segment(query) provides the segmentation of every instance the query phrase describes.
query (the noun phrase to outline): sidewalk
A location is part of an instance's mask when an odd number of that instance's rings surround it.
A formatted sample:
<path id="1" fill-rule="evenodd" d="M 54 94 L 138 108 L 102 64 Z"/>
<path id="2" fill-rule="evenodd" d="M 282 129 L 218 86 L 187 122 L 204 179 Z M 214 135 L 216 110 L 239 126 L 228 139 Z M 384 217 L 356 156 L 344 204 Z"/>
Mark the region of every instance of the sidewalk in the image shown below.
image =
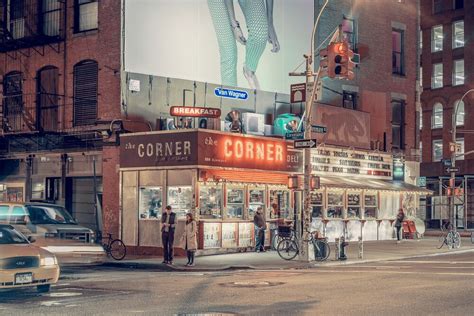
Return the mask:
<path id="1" fill-rule="evenodd" d="M 470 238 L 462 238 L 461 248 L 454 250 L 450 250 L 445 246 L 441 249 L 437 249 L 441 244 L 438 238 L 427 237 L 421 240 L 405 240 L 399 244 L 394 241 L 372 241 L 364 243 L 364 255 L 362 259 L 358 259 L 358 243 L 351 243 L 346 249 L 348 260 L 344 261 L 335 261 L 335 248 L 333 242 L 331 245 L 331 253 L 329 259 L 324 262 L 313 262 L 309 263 L 296 260 L 288 261 L 281 259 L 276 251 L 268 251 L 264 253 L 258 253 L 252 252 L 229 254 L 196 257 L 195 261 L 196 267 L 185 267 L 186 258 L 182 257 L 175 258 L 173 266 L 163 265 L 161 257 L 132 258 L 121 261 L 110 261 L 104 264 L 104 266 L 136 269 L 147 269 L 163 271 L 214 271 L 248 269 L 269 270 L 292 269 L 303 269 L 327 266 L 342 265 L 412 258 L 427 256 L 436 256 L 446 254 L 474 252 L 474 244 L 472 244 Z"/>

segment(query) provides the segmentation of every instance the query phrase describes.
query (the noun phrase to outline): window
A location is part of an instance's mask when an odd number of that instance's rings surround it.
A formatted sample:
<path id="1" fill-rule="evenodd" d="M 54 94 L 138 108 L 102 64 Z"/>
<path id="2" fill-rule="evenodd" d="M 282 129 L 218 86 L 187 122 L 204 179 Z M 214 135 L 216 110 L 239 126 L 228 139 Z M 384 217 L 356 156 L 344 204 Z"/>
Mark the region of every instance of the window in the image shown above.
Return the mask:
<path id="1" fill-rule="evenodd" d="M 265 191 L 262 187 L 261 189 L 257 188 L 252 188 L 254 189 L 249 189 L 249 219 L 251 220 L 253 219 L 255 214 L 258 207 L 262 207 L 263 211 L 265 211 Z"/>
<path id="2" fill-rule="evenodd" d="M 61 0 L 43 0 L 41 10 L 42 8 L 42 34 L 48 36 L 58 36 L 60 31 L 61 7 Z"/>
<path id="3" fill-rule="evenodd" d="M 456 141 L 457 145 L 460 149 L 456 151 L 456 154 L 459 155 L 456 159 L 459 160 L 464 160 L 464 155 L 463 155 L 465 151 L 464 144 L 464 138 L 457 138 Z"/>
<path id="4" fill-rule="evenodd" d="M 460 60 L 456 60 L 454 61 L 453 70 L 453 79 L 452 77 L 453 82 L 453 86 L 460 85 L 464 84 L 465 79 L 464 68 L 464 60 L 462 59 Z"/>
<path id="5" fill-rule="evenodd" d="M 341 27 L 343 34 L 343 39 L 348 41 L 350 47 L 353 51 L 355 49 L 356 41 L 355 36 L 355 32 L 354 21 L 355 20 L 344 17 L 342 23 L 341 22 Z"/>
<path id="6" fill-rule="evenodd" d="M 367 219 L 375 219 L 376 217 L 377 203 L 377 195 L 375 194 L 365 194 L 364 199 L 365 205 L 364 214 L 364 218 Z"/>
<path id="7" fill-rule="evenodd" d="M 454 0 L 454 9 L 456 10 L 465 8 L 464 7 L 464 0 Z"/>
<path id="8" fill-rule="evenodd" d="M 453 23 L 453 31 L 452 29 L 453 34 L 452 39 L 453 39 L 452 46 L 454 48 L 463 47 L 465 42 L 464 35 L 464 21 L 457 21 Z"/>
<path id="9" fill-rule="evenodd" d="M 361 195 L 357 193 L 349 193 L 351 194 L 347 194 L 347 201 L 348 205 L 347 212 L 347 217 L 350 218 L 360 218 L 361 202 Z"/>
<path id="10" fill-rule="evenodd" d="M 432 127 L 433 129 L 438 128 L 442 128 L 443 126 L 443 107 L 441 103 L 437 103 L 433 106 L 432 119 Z"/>
<path id="11" fill-rule="evenodd" d="M 404 32 L 401 30 L 397 30 L 393 29 L 392 32 L 392 74 L 405 75 L 404 64 Z"/>
<path id="12" fill-rule="evenodd" d="M 405 124 L 404 120 L 405 114 L 405 108 L 404 101 L 400 100 L 392 100 L 392 149 L 405 149 L 405 141 L 404 136 Z"/>
<path id="13" fill-rule="evenodd" d="M 9 20 L 7 19 L 8 30 L 9 30 L 13 39 L 18 39 L 22 38 L 26 36 L 25 28 L 26 5 L 24 0 L 10 0 L 9 5 L 9 12 L 5 13 L 9 15 Z"/>
<path id="14" fill-rule="evenodd" d="M 234 218 L 243 219 L 244 199 L 244 189 L 242 188 L 231 188 L 227 189 L 227 218 Z"/>
<path id="15" fill-rule="evenodd" d="M 456 125 L 459 126 L 463 126 L 465 121 L 465 110 L 464 103 L 463 101 L 459 102 L 459 100 L 455 101 L 455 107 L 457 107 L 456 121 Z"/>
<path id="16" fill-rule="evenodd" d="M 433 89 L 442 88 L 443 86 L 443 64 L 441 63 L 437 63 L 439 64 L 433 64 L 433 69 L 431 87 Z"/>
<path id="17" fill-rule="evenodd" d="M 152 187 L 149 186 L 145 187 L 140 187 L 139 192 L 139 219 L 161 219 L 162 213 L 162 187 Z"/>
<path id="18" fill-rule="evenodd" d="M 327 200 L 328 208 L 327 213 L 328 211 L 327 217 L 330 218 L 342 218 L 343 204 L 343 199 L 344 195 L 341 191 L 341 193 L 329 192 L 328 195 Z"/>
<path id="19" fill-rule="evenodd" d="M 270 204 L 272 209 L 271 212 L 271 218 L 281 218 L 292 219 L 293 215 L 290 211 L 290 196 L 289 191 L 285 190 L 270 190 Z"/>
<path id="20" fill-rule="evenodd" d="M 75 0 L 75 32 L 82 32 L 86 31 L 98 29 L 98 0 Z"/>
<path id="21" fill-rule="evenodd" d="M 218 219 L 222 218 L 222 184 L 216 185 L 200 185 L 199 192 L 199 202 L 200 216 L 203 218 L 214 218 Z"/>
<path id="22" fill-rule="evenodd" d="M 3 83 L 3 112 L 4 118 L 8 124 L 8 128 L 12 129 L 14 131 L 22 130 L 22 121 L 23 99 L 23 93 L 22 88 L 23 78 L 22 73 L 18 72 L 12 72 L 4 76 Z"/>
<path id="23" fill-rule="evenodd" d="M 437 162 L 442 160 L 443 156 L 443 141 L 441 140 L 433 140 L 432 144 L 433 156 L 433 162 Z"/>
<path id="24" fill-rule="evenodd" d="M 357 92 L 353 92 L 343 91 L 343 106 L 344 108 L 353 109 L 355 110 L 357 107 Z"/>
<path id="25" fill-rule="evenodd" d="M 57 131 L 58 115 L 58 89 L 59 79 L 58 68 L 50 66 L 47 66 L 40 70 L 37 74 L 37 129 L 45 131 Z"/>
<path id="26" fill-rule="evenodd" d="M 432 32 L 431 41 L 432 41 L 431 46 L 431 51 L 434 52 L 442 51 L 443 49 L 443 26 L 441 25 L 437 25 L 439 26 L 435 26 L 432 28 Z"/>
<path id="27" fill-rule="evenodd" d="M 433 0 L 433 12 L 434 14 L 441 13 L 443 10 L 443 1 L 445 0 Z"/>
<path id="28" fill-rule="evenodd" d="M 94 124 L 97 118 L 98 88 L 98 65 L 96 61 L 84 61 L 75 65 L 73 70 L 74 78 L 74 95 L 73 99 L 74 115 L 74 126 Z"/>
<path id="29" fill-rule="evenodd" d="M 310 195 L 310 202 L 312 210 L 312 218 L 322 218 L 323 214 L 323 193 L 321 192 L 311 192 Z"/>
<path id="30" fill-rule="evenodd" d="M 171 206 L 173 211 L 175 212 L 178 218 L 184 218 L 187 213 L 191 211 L 191 209 L 193 198 L 193 191 L 191 186 L 169 186 L 168 189 L 167 200 L 167 204 Z"/>

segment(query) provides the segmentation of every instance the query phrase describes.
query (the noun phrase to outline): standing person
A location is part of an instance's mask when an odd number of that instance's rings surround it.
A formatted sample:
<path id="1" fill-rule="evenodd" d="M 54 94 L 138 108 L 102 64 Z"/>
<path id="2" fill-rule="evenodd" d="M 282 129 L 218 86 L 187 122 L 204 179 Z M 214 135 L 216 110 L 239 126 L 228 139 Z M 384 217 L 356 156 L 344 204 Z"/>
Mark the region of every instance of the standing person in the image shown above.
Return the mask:
<path id="1" fill-rule="evenodd" d="M 404 212 L 402 208 L 400 208 L 396 218 L 395 224 L 397 236 L 397 243 L 400 243 L 401 238 L 400 233 L 402 225 L 403 219 L 404 221 L 405 216 Z"/>
<path id="2" fill-rule="evenodd" d="M 173 248 L 174 236 L 176 224 L 176 213 L 172 212 L 172 208 L 169 204 L 165 209 L 165 213 L 163 215 L 161 219 L 162 227 L 161 229 L 162 233 L 162 240 L 164 255 L 164 259 L 163 263 L 173 265 Z"/>
<path id="3" fill-rule="evenodd" d="M 234 0 L 208 0 L 208 6 L 213 22 L 217 38 L 220 53 L 221 75 L 221 84 L 231 86 L 238 86 L 237 81 L 237 47 L 236 42 L 246 46 L 246 55 L 243 69 L 243 73 L 249 84 L 250 88 L 259 90 L 260 86 L 255 73 L 260 59 L 265 49 L 267 41 L 272 45 L 272 52 L 276 53 L 280 50 L 280 46 L 274 26 L 273 19 L 273 0 L 238 0 L 239 4 L 245 17 L 248 34 L 248 38 L 246 39 L 235 16 L 234 5 Z"/>
<path id="4" fill-rule="evenodd" d="M 256 239 L 256 246 L 255 251 L 258 252 L 262 251 L 265 252 L 264 244 L 265 242 L 265 236 L 266 224 L 263 212 L 263 208 L 262 207 L 258 207 L 255 215 L 254 216 L 255 233 Z"/>
<path id="5" fill-rule="evenodd" d="M 181 243 L 186 251 L 188 260 L 186 266 L 194 266 L 194 260 L 195 252 L 197 249 L 197 225 L 192 214 L 193 213 L 186 213 L 186 223 L 184 232 L 181 238 Z"/>

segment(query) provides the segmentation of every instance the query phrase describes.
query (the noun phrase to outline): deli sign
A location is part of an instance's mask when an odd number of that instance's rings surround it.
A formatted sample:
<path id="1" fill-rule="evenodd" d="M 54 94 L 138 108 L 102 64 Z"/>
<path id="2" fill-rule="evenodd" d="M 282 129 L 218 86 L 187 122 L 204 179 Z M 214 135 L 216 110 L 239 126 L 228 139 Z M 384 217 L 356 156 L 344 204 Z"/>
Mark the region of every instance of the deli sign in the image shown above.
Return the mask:
<path id="1" fill-rule="evenodd" d="M 187 117 L 199 117 L 216 118 L 220 118 L 221 114 L 221 110 L 217 108 L 197 107 L 176 106 L 172 106 L 170 109 L 170 115 L 174 116 Z"/>
<path id="2" fill-rule="evenodd" d="M 195 166 L 218 167 L 248 169 L 289 172 L 302 172 L 302 151 L 295 150 L 290 147 L 290 143 L 283 140 L 211 131 L 195 130 L 188 130 L 184 132 L 158 132 L 121 135 L 121 148 L 120 163 L 122 168 L 166 167 L 173 166 Z"/>

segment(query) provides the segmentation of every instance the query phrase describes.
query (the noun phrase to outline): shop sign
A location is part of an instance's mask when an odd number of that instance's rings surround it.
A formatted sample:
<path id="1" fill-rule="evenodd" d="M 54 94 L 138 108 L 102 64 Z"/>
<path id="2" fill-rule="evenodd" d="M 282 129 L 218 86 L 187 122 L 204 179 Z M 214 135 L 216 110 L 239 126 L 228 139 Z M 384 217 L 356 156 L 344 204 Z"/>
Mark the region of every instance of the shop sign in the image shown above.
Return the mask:
<path id="1" fill-rule="evenodd" d="M 222 223 L 222 248 L 233 248 L 237 247 L 237 223 Z"/>
<path id="2" fill-rule="evenodd" d="M 238 246 L 241 247 L 251 247 L 252 245 L 252 237 L 253 223 L 239 223 L 239 235 Z"/>
<path id="3" fill-rule="evenodd" d="M 417 181 L 417 185 L 420 187 L 426 187 L 426 177 L 421 176 L 419 177 L 418 177 Z"/>
<path id="4" fill-rule="evenodd" d="M 248 93 L 245 91 L 232 89 L 220 88 L 215 88 L 214 90 L 215 96 L 220 97 L 235 99 L 240 100 L 247 100 L 248 98 Z"/>
<path id="5" fill-rule="evenodd" d="M 199 107 L 176 106 L 172 106 L 170 109 L 170 115 L 174 116 L 185 117 L 199 117 L 216 118 L 220 118 L 221 114 L 221 110 L 217 108 Z"/>
<path id="6" fill-rule="evenodd" d="M 298 84 L 292 84 L 290 87 L 290 102 L 292 103 L 301 102 L 305 102 L 306 100 L 306 83 L 300 83 Z"/>
<path id="7" fill-rule="evenodd" d="M 398 160 L 394 160 L 393 165 L 393 180 L 396 181 L 404 181 L 405 169 L 405 165 L 401 160 L 397 159 Z"/>
<path id="8" fill-rule="evenodd" d="M 220 235 L 221 223 L 204 223 L 203 234 L 204 238 L 203 247 L 204 249 L 215 248 L 220 248 Z"/>

